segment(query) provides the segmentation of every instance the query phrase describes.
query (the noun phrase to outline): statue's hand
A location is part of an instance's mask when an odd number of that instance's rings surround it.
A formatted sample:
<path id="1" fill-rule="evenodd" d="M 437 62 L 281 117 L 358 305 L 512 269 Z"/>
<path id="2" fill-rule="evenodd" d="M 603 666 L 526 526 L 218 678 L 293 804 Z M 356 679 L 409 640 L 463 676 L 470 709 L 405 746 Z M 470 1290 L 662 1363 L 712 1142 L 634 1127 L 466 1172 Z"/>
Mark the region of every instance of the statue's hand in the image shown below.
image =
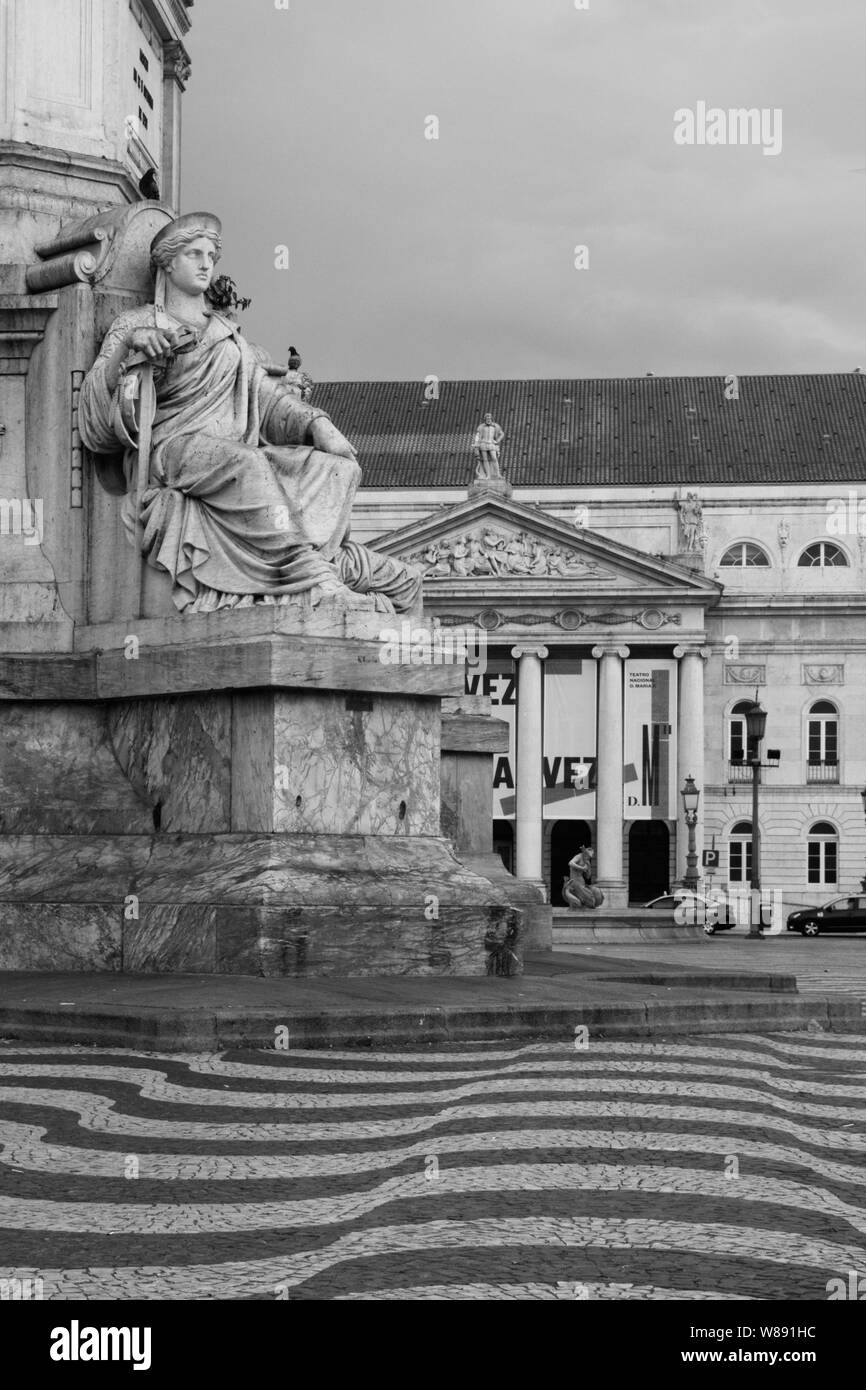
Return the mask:
<path id="1" fill-rule="evenodd" d="M 316 448 L 326 452 L 356 461 L 356 453 L 352 445 L 333 424 L 330 420 L 320 417 L 314 419 L 309 429 L 311 441 Z"/>
<path id="2" fill-rule="evenodd" d="M 173 349 L 175 341 L 175 336 L 172 330 L 145 327 L 132 330 L 127 339 L 127 344 L 131 352 L 143 354 L 146 358 L 154 362 L 161 361 L 170 355 Z"/>

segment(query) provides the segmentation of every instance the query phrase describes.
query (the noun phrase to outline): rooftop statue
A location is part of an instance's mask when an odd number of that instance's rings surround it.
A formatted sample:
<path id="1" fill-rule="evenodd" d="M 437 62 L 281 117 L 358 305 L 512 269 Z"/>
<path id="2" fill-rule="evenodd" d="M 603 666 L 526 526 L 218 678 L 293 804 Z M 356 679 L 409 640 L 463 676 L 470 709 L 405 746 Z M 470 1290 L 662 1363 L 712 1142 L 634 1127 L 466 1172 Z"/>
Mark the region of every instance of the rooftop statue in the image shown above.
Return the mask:
<path id="1" fill-rule="evenodd" d="M 124 524 L 150 565 L 171 574 L 174 603 L 187 614 L 261 602 L 290 602 L 303 593 L 316 603 L 325 595 L 339 595 L 348 605 L 389 611 L 411 609 L 420 592 L 421 571 L 348 540 L 352 502 L 362 474 L 353 447 L 326 415 L 303 399 L 303 384 L 294 373 L 286 382 L 268 369 L 269 355 L 247 343 L 232 318 L 209 304 L 207 294 L 221 250 L 221 221 L 210 213 L 192 213 L 173 220 L 154 237 L 150 250 L 156 282 L 154 303 L 128 310 L 114 320 L 80 394 L 80 430 L 85 446 L 99 456 L 124 450 Z"/>
<path id="2" fill-rule="evenodd" d="M 501 426 L 494 422 L 492 414 L 488 412 L 476 430 L 473 441 L 473 450 L 476 460 L 476 477 L 480 479 L 502 477 L 499 463 L 500 445 L 505 436 Z"/>
<path id="3" fill-rule="evenodd" d="M 703 517 L 701 500 L 696 492 L 688 491 L 684 499 L 681 495 L 676 499 L 682 538 L 682 547 L 684 551 L 692 552 L 700 550 L 702 542 Z"/>

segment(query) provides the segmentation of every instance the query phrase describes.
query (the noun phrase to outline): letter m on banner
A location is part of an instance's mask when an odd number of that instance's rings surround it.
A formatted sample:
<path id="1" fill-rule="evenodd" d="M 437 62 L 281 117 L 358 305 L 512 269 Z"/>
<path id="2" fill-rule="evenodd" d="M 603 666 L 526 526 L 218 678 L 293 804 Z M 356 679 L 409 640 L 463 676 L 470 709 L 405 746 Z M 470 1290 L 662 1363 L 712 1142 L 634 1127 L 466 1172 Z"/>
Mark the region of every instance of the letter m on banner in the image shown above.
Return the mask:
<path id="1" fill-rule="evenodd" d="M 625 799 L 624 814 L 627 819 L 675 819 L 677 814 L 676 793 L 677 663 L 667 657 L 647 660 L 629 660 L 625 663 L 624 740 L 625 763 L 624 784 Z"/>
<path id="2" fill-rule="evenodd" d="M 642 805 L 656 807 L 660 805 L 661 776 L 662 761 L 661 754 L 661 741 L 663 736 L 667 741 L 671 734 L 671 725 L 655 723 L 651 725 L 644 724 L 642 730 Z"/>
<path id="3" fill-rule="evenodd" d="M 659 725 L 648 726 L 644 723 L 642 731 L 642 805 L 657 806 L 659 801 Z"/>

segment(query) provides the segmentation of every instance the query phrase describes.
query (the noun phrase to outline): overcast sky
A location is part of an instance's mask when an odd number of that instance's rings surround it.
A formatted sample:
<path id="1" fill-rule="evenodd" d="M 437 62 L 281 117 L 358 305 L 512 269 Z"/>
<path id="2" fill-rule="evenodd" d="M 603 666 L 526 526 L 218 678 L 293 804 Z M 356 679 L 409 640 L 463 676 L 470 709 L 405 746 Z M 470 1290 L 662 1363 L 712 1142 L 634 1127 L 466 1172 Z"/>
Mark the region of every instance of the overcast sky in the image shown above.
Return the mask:
<path id="1" fill-rule="evenodd" d="M 194 64 L 184 103 L 183 210 L 212 209 L 224 218 L 224 269 L 254 304 L 242 317 L 246 334 L 282 360 L 291 342 L 316 380 L 621 376 L 866 370 L 866 81 L 865 0 L 590 0 L 586 11 L 565 0 L 296 0 L 284 11 L 271 0 L 197 0 L 187 42 Z M 757 146 L 676 145 L 673 113 L 702 101 L 710 107 L 782 108 L 782 149 L 773 157 Z M 290 269 L 275 269 L 274 247 L 288 245 Z M 574 269 L 576 245 L 589 247 L 589 269 Z M 425 139 L 425 119 L 438 117 L 439 140 Z"/>

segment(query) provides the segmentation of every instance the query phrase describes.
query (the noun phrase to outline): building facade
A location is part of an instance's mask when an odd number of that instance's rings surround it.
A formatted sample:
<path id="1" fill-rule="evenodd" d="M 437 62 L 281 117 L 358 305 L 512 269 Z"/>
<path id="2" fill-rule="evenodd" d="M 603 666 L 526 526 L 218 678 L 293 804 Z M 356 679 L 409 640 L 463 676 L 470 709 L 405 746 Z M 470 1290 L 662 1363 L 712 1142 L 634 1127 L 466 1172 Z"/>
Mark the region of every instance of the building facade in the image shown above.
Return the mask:
<path id="1" fill-rule="evenodd" d="M 688 840 L 680 788 L 691 775 L 701 792 L 695 836 L 700 878 L 714 888 L 747 889 L 752 857 L 752 789 L 743 708 L 757 695 L 768 714 L 763 760 L 779 764 L 763 771 L 759 809 L 762 886 L 780 891 L 785 907 L 858 891 L 866 866 L 863 789 L 866 778 L 866 494 L 863 490 L 866 384 L 854 373 L 844 376 L 510 382 L 342 383 L 317 387 L 315 398 L 356 444 L 365 471 L 352 535 L 425 567 L 425 608 L 447 629 L 477 632 L 480 640 L 467 668 L 467 691 L 485 694 L 512 730 L 509 753 L 494 759 L 490 810 L 493 841 L 517 876 L 542 881 L 557 905 L 568 860 L 583 843 L 595 849 L 597 880 L 613 907 L 644 902 L 684 878 Z M 500 478 L 474 480 L 474 431 L 488 410 L 504 431 Z M 702 850 L 718 850 L 718 868 L 702 866 Z"/>

